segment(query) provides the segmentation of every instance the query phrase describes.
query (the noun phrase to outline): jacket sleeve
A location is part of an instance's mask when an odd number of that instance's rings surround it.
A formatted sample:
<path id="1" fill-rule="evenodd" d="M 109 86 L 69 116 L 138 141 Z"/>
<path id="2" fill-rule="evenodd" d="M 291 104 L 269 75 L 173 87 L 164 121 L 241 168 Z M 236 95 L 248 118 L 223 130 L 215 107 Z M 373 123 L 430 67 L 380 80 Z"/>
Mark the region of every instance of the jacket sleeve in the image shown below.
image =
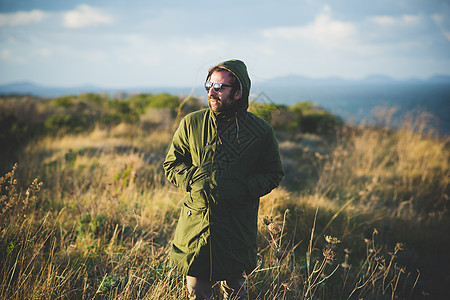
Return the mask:
<path id="1" fill-rule="evenodd" d="M 165 171 L 165 175 L 168 180 L 176 186 L 180 188 L 184 191 L 188 190 L 190 180 L 197 167 L 193 165 L 190 151 L 189 140 L 189 130 L 186 119 L 183 118 L 173 137 L 173 139 L 163 164 L 163 167 Z"/>
<path id="2" fill-rule="evenodd" d="M 262 150 L 258 163 L 258 168 L 255 173 L 249 176 L 248 180 L 249 194 L 251 198 L 258 198 L 267 194 L 278 186 L 284 176 L 284 172 L 282 167 L 281 160 L 279 153 L 278 143 L 275 136 L 274 130 L 270 127 L 267 135 L 266 142 Z"/>

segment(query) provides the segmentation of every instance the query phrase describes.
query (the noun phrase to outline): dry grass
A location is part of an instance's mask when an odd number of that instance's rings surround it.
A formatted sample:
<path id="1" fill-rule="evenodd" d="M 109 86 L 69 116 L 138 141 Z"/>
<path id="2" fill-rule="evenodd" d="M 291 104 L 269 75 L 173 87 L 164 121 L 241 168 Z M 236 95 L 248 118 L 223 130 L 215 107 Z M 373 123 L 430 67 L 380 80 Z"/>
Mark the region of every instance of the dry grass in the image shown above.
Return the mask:
<path id="1" fill-rule="evenodd" d="M 246 274 L 251 299 L 336 299 L 415 298 L 427 293 L 440 296 L 436 285 L 427 284 L 427 280 L 436 280 L 420 263 L 408 264 L 402 253 L 416 254 L 420 257 L 431 248 L 442 247 L 438 261 L 445 267 L 448 261 L 441 259 L 446 252 L 442 245 L 447 242 L 448 216 L 449 151 L 446 141 L 429 134 L 414 122 L 407 122 L 398 130 L 362 126 L 342 132 L 335 143 L 330 144 L 320 137 L 308 136 L 280 142 L 281 150 L 292 171 L 288 173 L 289 188 L 282 186 L 263 198 L 260 207 L 258 267 L 250 274 Z M 40 139 L 29 144 L 20 155 L 19 168 L 3 176 L 1 182 L 1 242 L 0 297 L 4 299 L 66 298 L 87 299 L 181 299 L 187 297 L 182 276 L 172 272 L 166 261 L 178 216 L 181 194 L 164 180 L 161 164 L 171 137 L 171 131 L 148 131 L 129 124 L 122 124 L 112 128 L 97 128 L 89 133 Z M 314 177 L 297 189 L 291 188 L 306 174 Z M 304 168 L 300 174 L 293 171 L 297 168 Z M 308 168 L 298 165 L 307 163 Z"/>

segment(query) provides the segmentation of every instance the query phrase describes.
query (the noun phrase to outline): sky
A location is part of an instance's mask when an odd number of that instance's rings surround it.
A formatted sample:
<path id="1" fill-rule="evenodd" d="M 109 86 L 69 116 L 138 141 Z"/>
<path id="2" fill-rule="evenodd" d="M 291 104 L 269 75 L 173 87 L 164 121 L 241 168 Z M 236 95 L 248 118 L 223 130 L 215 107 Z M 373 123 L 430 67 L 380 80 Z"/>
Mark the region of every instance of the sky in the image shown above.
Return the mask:
<path id="1" fill-rule="evenodd" d="M 232 0 L 219 2 L 189 0 L 93 0 L 89 1 L 63 0 L 0 0 L 0 84 L 27 81 L 47 86 L 64 87 L 83 85 L 92 85 L 109 88 L 182 86 L 186 87 L 202 85 L 208 69 L 219 62 L 230 59 L 241 59 L 246 63 L 252 81 L 258 82 L 281 76 L 298 75 L 316 78 L 339 77 L 347 79 L 358 79 L 373 74 L 381 74 L 398 79 L 419 78 L 424 79 L 437 74 L 450 75 L 450 0 L 379 0 L 370 2 L 358 0 L 294 0 Z"/>

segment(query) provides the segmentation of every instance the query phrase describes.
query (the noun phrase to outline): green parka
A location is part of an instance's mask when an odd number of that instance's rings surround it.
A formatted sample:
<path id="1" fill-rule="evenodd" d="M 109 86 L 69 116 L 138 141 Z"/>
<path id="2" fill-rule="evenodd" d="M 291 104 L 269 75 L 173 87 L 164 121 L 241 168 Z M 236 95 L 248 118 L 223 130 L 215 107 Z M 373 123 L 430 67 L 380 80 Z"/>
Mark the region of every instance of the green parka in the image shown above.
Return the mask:
<path id="1" fill-rule="evenodd" d="M 241 277 L 243 271 L 249 273 L 256 267 L 257 245 L 257 216 L 260 197 L 268 193 L 278 185 L 284 175 L 280 159 L 277 142 L 273 129 L 267 122 L 247 111 L 250 82 L 244 62 L 233 60 L 217 65 L 232 72 L 238 79 L 242 88 L 242 96 L 236 111 L 228 114 L 215 113 L 209 108 L 189 114 L 181 120 L 163 165 L 167 179 L 185 192 L 180 215 L 174 238 L 170 256 L 171 265 L 184 274 L 214 281 Z"/>

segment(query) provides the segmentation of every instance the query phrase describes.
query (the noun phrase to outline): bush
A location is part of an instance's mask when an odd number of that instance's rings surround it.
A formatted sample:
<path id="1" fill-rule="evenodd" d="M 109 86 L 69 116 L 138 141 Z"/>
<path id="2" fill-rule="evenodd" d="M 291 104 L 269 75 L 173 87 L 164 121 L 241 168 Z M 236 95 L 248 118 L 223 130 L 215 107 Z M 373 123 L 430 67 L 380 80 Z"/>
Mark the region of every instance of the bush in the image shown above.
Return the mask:
<path id="1" fill-rule="evenodd" d="M 131 108 L 130 102 L 126 101 L 118 100 L 112 100 L 108 102 L 108 106 L 109 110 L 105 115 L 110 115 L 109 120 L 113 119 L 117 119 L 121 121 L 121 122 L 130 123 L 137 121 L 139 117 L 138 113 Z"/>
<path id="2" fill-rule="evenodd" d="M 311 111 L 304 114 L 300 119 L 299 125 L 300 131 L 310 133 L 326 133 L 333 132 L 336 128 L 341 127 L 343 123 L 342 119 L 326 111 L 322 110 L 318 110 L 316 111 Z"/>
<path id="3" fill-rule="evenodd" d="M 84 131 L 88 129 L 94 125 L 92 120 L 88 116 L 84 114 L 80 115 L 75 115 L 62 113 L 53 115 L 46 119 L 45 123 L 45 127 L 48 132 L 55 133 L 79 133 Z"/>
<path id="4" fill-rule="evenodd" d="M 291 133 L 301 132 L 308 133 L 328 133 L 332 132 L 337 128 L 343 125 L 342 119 L 332 114 L 321 108 L 316 107 L 310 102 L 299 102 L 289 107 L 284 105 L 272 104 L 265 104 L 255 103 L 251 105 L 250 111 L 270 123 L 275 130 L 287 131 Z"/>
<path id="5" fill-rule="evenodd" d="M 103 108 L 108 101 L 110 101 L 109 97 L 106 95 L 102 95 L 91 93 L 85 93 L 87 94 L 82 94 L 78 97 L 81 103 L 82 102 L 86 103 L 90 106 L 94 108 Z"/>
<path id="6" fill-rule="evenodd" d="M 67 109 L 72 107 L 74 104 L 75 100 L 75 96 L 64 96 L 53 99 L 48 103 L 57 107 L 62 107 Z"/>

